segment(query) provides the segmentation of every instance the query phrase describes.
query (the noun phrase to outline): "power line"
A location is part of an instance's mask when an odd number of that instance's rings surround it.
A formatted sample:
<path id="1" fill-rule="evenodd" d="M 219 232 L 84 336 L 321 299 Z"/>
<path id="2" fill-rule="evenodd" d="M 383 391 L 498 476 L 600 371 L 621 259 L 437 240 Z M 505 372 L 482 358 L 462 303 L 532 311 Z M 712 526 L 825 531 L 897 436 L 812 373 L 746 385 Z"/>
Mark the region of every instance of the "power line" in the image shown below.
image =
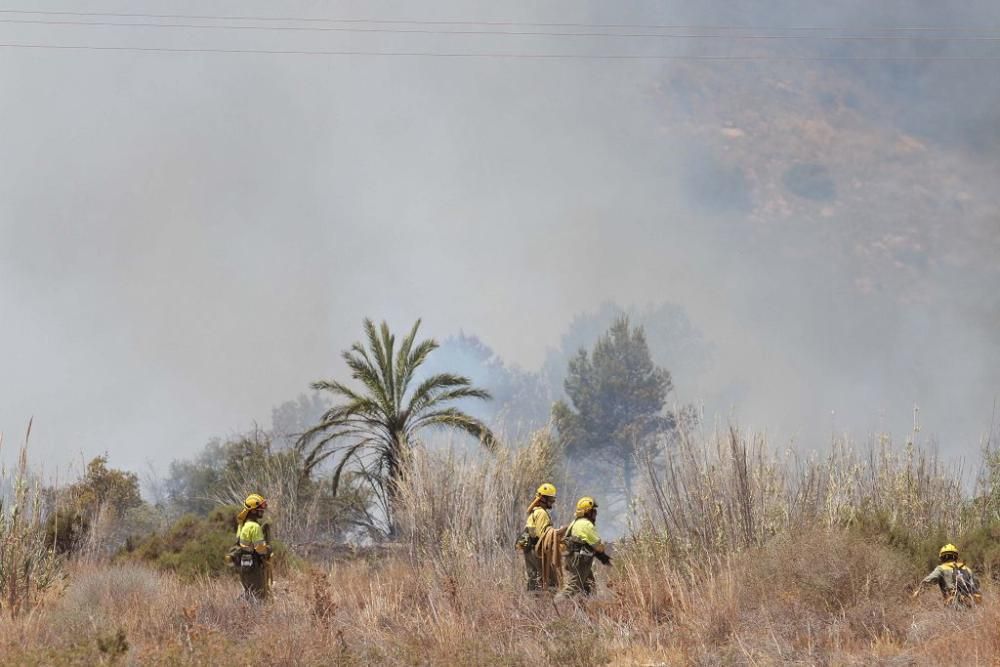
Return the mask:
<path id="1" fill-rule="evenodd" d="M 232 21 L 370 24 L 397 25 L 434 25 L 557 28 L 688 30 L 720 30 L 812 32 L 832 32 L 840 29 L 821 26 L 776 26 L 717 24 L 673 24 L 550 22 L 483 21 L 408 19 L 334 18 L 313 17 L 242 15 L 157 14 L 145 13 L 92 12 L 36 10 L 0 9 L 0 14 L 18 14 L 50 16 L 100 17 Z M 890 27 L 875 28 L 874 33 L 919 32 L 965 32 L 982 34 L 998 32 L 997 30 L 963 26 L 918 26 Z"/>
<path id="2" fill-rule="evenodd" d="M 0 48 L 16 49 L 106 51 L 169 53 L 247 54 L 272 55 L 337 56 L 433 58 L 564 60 L 696 61 L 737 62 L 768 61 L 776 62 L 785 61 L 953 61 L 957 62 L 978 61 L 999 61 L 1000 56 L 894 56 L 888 55 L 866 56 L 825 56 L 685 55 L 599 54 L 566 54 L 498 52 L 379 51 L 345 50 L 303 50 L 263 49 L 108 46 L 47 44 L 0 43 Z"/>
<path id="3" fill-rule="evenodd" d="M 567 32 L 536 30 L 531 31 L 511 30 L 400 28 L 337 26 L 212 25 L 181 23 L 164 23 L 35 19 L 14 19 L 0 18 L 0 24 L 27 24 L 32 25 L 118 27 L 141 28 L 219 30 L 237 30 L 292 32 L 380 33 L 393 34 L 472 35 L 627 38 L 753 40 L 824 40 L 847 41 L 978 41 L 991 42 L 1000 41 L 1000 35 L 920 35 L 838 34 L 834 35 L 812 34 L 760 34 L 678 33 Z"/>

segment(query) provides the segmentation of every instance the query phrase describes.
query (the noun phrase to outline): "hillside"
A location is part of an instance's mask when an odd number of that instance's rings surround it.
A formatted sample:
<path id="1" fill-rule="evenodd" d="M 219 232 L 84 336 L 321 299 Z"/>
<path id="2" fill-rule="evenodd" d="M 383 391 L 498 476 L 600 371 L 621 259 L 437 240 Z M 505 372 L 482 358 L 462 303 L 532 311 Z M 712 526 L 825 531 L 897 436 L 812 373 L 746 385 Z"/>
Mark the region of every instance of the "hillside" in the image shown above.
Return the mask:
<path id="1" fill-rule="evenodd" d="M 678 66 L 656 88 L 665 133 L 684 136 L 705 150 L 693 160 L 692 197 L 745 220 L 751 241 L 805 262 L 833 262 L 836 272 L 850 276 L 857 296 L 884 293 L 899 301 L 932 303 L 949 297 L 956 281 L 973 283 L 1000 278 L 1000 264 L 993 260 L 1000 249 L 1000 162 L 992 156 L 975 154 L 957 143 L 943 143 L 901 131 L 893 121 L 891 101 L 836 68 L 804 64 L 794 69 L 755 64 L 727 65 L 720 67 Z"/>

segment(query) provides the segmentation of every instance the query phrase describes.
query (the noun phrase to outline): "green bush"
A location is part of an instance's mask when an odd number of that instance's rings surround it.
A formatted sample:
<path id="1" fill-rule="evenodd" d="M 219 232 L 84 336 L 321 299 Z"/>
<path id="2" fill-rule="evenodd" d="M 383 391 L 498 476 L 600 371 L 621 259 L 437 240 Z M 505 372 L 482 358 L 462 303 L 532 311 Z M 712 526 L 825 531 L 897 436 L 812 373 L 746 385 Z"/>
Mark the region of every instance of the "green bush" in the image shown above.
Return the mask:
<path id="1" fill-rule="evenodd" d="M 941 546 L 956 538 L 947 535 L 939 528 L 929 528 L 919 529 L 894 522 L 883 512 L 866 511 L 858 513 L 848 524 L 849 531 L 870 541 L 890 548 L 914 563 L 926 564 L 933 568 L 936 564 L 938 551 Z"/>
<path id="2" fill-rule="evenodd" d="M 119 553 L 118 559 L 138 561 L 160 570 L 173 572 L 184 578 L 193 579 L 202 576 L 219 576 L 229 571 L 223 558 L 235 542 L 235 517 L 240 508 L 236 506 L 224 506 L 214 510 L 206 517 L 186 515 L 177 520 L 163 533 L 155 534 Z M 287 560 L 287 551 L 279 541 L 272 540 L 276 567 Z"/>

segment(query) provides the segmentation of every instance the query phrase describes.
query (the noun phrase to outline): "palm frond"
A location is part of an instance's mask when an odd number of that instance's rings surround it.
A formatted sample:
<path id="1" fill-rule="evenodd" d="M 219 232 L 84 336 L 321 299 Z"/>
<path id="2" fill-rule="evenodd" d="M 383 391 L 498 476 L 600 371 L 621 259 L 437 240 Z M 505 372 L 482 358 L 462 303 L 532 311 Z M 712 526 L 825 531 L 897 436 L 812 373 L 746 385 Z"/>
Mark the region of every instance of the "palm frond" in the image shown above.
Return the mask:
<path id="1" fill-rule="evenodd" d="M 379 371 L 373 367 L 366 355 L 362 357 L 349 352 L 342 355 L 352 373 L 352 377 L 360 381 L 379 405 L 386 415 L 390 415 L 394 410 L 394 401 L 381 379 Z"/>
<path id="2" fill-rule="evenodd" d="M 395 384 L 397 392 L 397 407 L 401 406 L 407 388 L 412 377 L 412 373 L 415 368 L 411 361 L 411 351 L 421 320 L 417 319 L 410 331 L 403 340 L 396 355 L 395 368 Z"/>
<path id="3" fill-rule="evenodd" d="M 326 391 L 336 395 L 341 396 L 350 400 L 360 400 L 361 396 L 345 385 L 337 381 L 319 380 L 310 384 L 311 388 L 318 391 Z"/>
<path id="4" fill-rule="evenodd" d="M 380 345 L 375 326 L 373 322 L 366 317 L 363 323 L 363 328 L 365 333 L 366 345 L 364 345 L 360 342 L 353 343 L 349 350 L 344 352 L 342 355 L 347 362 L 349 355 L 353 354 L 361 358 L 372 370 L 377 377 L 381 378 L 381 370 L 383 363 L 379 353 Z"/>
<path id="5" fill-rule="evenodd" d="M 471 398 L 487 400 L 493 397 L 485 390 L 472 387 L 460 387 L 458 388 L 444 391 L 429 396 L 420 409 L 426 410 L 447 402 Z"/>
<path id="6" fill-rule="evenodd" d="M 379 331 L 371 320 L 366 318 L 364 322 L 364 326 L 368 347 L 374 359 L 373 369 L 377 371 L 380 382 L 387 397 L 392 395 L 391 386 L 391 379 L 386 378 L 386 369 L 391 366 L 391 361 L 387 361 L 386 354 L 382 338 L 379 334 Z M 381 329 L 387 329 L 387 325 L 383 321 Z"/>
<path id="7" fill-rule="evenodd" d="M 490 451 L 495 451 L 499 441 L 488 426 L 480 420 L 456 408 L 447 408 L 423 414 L 413 422 L 412 432 L 425 427 L 438 426 L 445 426 L 462 430 L 478 438 L 483 446 Z"/>
<path id="8" fill-rule="evenodd" d="M 411 369 L 415 369 L 421 365 L 427 358 L 432 351 L 439 348 L 438 341 L 431 339 L 420 342 L 414 350 L 410 354 L 408 364 Z"/>
<path id="9" fill-rule="evenodd" d="M 357 416 L 377 414 L 379 410 L 378 405 L 368 399 L 361 399 L 358 401 L 333 407 L 328 410 L 321 416 L 320 423 L 316 428 L 330 428 L 339 425 Z"/>
<path id="10" fill-rule="evenodd" d="M 385 392 L 391 401 L 391 405 L 396 406 L 399 404 L 397 392 L 393 362 L 393 353 L 395 345 L 395 336 L 391 334 L 387 323 L 383 321 L 380 326 L 383 363 L 381 369 L 383 382 L 385 386 Z"/>
<path id="11" fill-rule="evenodd" d="M 463 376 L 447 373 L 439 373 L 427 378 L 420 383 L 409 400 L 407 411 L 411 416 L 420 412 L 433 397 L 436 392 L 452 389 L 456 387 L 466 387 L 471 386 L 470 380 Z"/>
<path id="12" fill-rule="evenodd" d="M 336 498 L 341 476 L 346 465 L 355 454 L 360 449 L 368 444 L 368 439 L 362 439 L 352 446 L 348 448 L 343 457 L 335 468 L 331 484 L 332 494 Z"/>

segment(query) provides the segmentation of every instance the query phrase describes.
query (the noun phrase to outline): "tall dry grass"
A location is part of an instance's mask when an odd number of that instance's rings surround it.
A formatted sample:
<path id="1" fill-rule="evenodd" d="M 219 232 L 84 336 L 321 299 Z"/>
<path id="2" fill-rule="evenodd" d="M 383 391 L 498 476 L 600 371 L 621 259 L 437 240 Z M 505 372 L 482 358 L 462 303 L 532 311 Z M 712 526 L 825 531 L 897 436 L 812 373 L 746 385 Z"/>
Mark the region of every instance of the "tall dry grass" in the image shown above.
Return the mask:
<path id="1" fill-rule="evenodd" d="M 193 584 L 139 567 L 74 566 L 66 589 L 33 614 L 20 616 L 0 634 L 0 649 L 8 664 L 107 664 L 120 660 L 133 664 L 432 665 L 534 665 L 538 664 L 615 665 L 825 664 L 834 665 L 909 664 L 994 664 L 1000 657 L 1000 607 L 991 595 L 980 609 L 964 613 L 945 610 L 931 593 L 913 602 L 906 592 L 915 568 L 890 549 L 871 545 L 843 530 L 780 537 L 755 553 L 743 552 L 695 564 L 669 560 L 635 559 L 623 554 L 613 572 L 601 571 L 601 593 L 582 603 L 523 593 L 518 569 L 466 558 L 445 568 L 404 554 L 339 561 L 328 567 L 292 572 L 279 581 L 273 603 L 256 607 L 238 600 L 238 584 L 231 580 L 206 580 Z"/>
<path id="2" fill-rule="evenodd" d="M 32 607 L 40 595 L 55 583 L 61 575 L 62 560 L 46 546 L 41 484 L 30 476 L 27 461 L 27 454 L 31 431 L 30 422 L 24 440 L 19 452 L 18 462 L 13 471 L 0 470 L 0 488 L 10 487 L 11 492 L 7 503 L 0 496 L 0 610 L 13 617 Z"/>
<path id="3" fill-rule="evenodd" d="M 917 447 L 878 441 L 870 454 L 843 446 L 805 460 L 768 450 L 765 440 L 730 431 L 702 444 L 690 440 L 668 458 L 649 462 L 648 474 L 660 483 L 636 532 L 615 545 L 613 568 L 598 570 L 598 594 L 583 601 L 524 593 L 521 564 L 511 546 L 539 478 L 558 479 L 558 460 L 551 442 L 541 436 L 522 449 L 476 460 L 418 450 L 399 493 L 406 548 L 312 563 L 279 576 L 273 603 L 255 607 L 238 600 L 239 585 L 234 579 L 205 579 L 193 584 L 136 566 L 75 565 L 65 589 L 49 591 L 42 607 L 15 620 L 0 637 L 0 653 L 15 664 L 131 664 L 444 665 L 572 665 L 993 664 L 1000 662 L 1000 607 L 987 580 L 985 602 L 979 609 L 960 613 L 942 608 L 936 590 L 911 600 L 909 591 L 925 572 L 923 558 L 867 530 L 866 517 L 873 513 L 891 530 L 921 534 L 959 522 L 972 529 L 975 518 L 935 504 L 962 502 L 958 480 Z"/>
<path id="4" fill-rule="evenodd" d="M 685 433 L 669 448 L 654 452 L 643 460 L 646 491 L 639 505 L 638 536 L 654 540 L 668 540 L 677 553 L 706 554 L 725 553 L 762 545 L 775 535 L 803 526 L 846 527 L 863 520 L 876 519 L 890 529 L 913 533 L 959 535 L 980 524 L 980 515 L 968 512 L 968 500 L 962 493 L 961 470 L 945 467 L 936 456 L 908 442 L 896 448 L 887 436 L 878 436 L 863 450 L 844 440 L 835 440 L 828 452 L 801 457 L 793 451 L 774 452 L 762 434 L 746 434 L 730 428 L 699 443 Z"/>
<path id="5" fill-rule="evenodd" d="M 541 430 L 534 434 L 524 447 L 501 450 L 488 457 L 463 458 L 451 450 L 442 452 L 417 448 L 411 453 L 408 469 L 400 483 L 397 515 L 402 535 L 414 557 L 440 553 L 443 548 L 465 556 L 490 555 L 510 549 L 524 525 L 526 505 L 533 499 L 538 486 L 545 481 L 561 482 L 561 449 L 549 431 Z"/>

